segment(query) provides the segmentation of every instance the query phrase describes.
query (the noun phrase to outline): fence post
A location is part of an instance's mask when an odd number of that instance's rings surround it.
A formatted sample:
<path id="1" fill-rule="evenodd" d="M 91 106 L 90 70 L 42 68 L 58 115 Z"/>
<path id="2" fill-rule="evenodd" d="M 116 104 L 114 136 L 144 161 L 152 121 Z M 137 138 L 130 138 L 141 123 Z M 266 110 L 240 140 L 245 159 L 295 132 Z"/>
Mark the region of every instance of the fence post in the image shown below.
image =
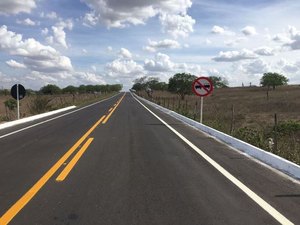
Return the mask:
<path id="1" fill-rule="evenodd" d="M 232 136 L 234 129 L 234 106 L 232 103 L 232 108 L 231 123 L 230 133 Z"/>
<path id="2" fill-rule="evenodd" d="M 278 149 L 278 143 L 277 130 L 278 118 L 277 120 L 277 115 L 275 112 L 274 119 L 274 124 L 275 122 L 274 131 L 274 149 L 276 153 Z"/>

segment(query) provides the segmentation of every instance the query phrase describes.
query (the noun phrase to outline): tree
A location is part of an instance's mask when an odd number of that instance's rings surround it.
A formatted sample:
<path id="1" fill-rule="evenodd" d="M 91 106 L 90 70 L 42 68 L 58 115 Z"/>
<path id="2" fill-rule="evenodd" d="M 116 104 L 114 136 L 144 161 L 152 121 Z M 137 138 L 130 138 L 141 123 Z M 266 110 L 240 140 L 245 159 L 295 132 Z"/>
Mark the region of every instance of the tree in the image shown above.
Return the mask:
<path id="1" fill-rule="evenodd" d="M 273 73 L 269 72 L 270 73 L 264 73 L 263 77 L 261 78 L 260 83 L 263 87 L 267 86 L 269 90 L 270 86 L 274 87 L 273 88 L 274 91 L 276 86 L 285 85 L 287 84 L 288 80 L 285 76 L 282 75 L 277 73 Z"/>
<path id="2" fill-rule="evenodd" d="M 193 82 L 197 77 L 193 75 L 185 73 L 178 73 L 169 79 L 168 90 L 171 92 L 176 93 L 180 95 L 182 100 L 184 99 L 185 95 L 190 94 L 192 94 L 192 84 Z"/>
<path id="3" fill-rule="evenodd" d="M 49 84 L 45 86 L 40 89 L 40 91 L 41 93 L 46 95 L 47 94 L 52 95 L 61 93 L 61 89 L 57 86 L 55 85 Z"/>
<path id="4" fill-rule="evenodd" d="M 78 88 L 77 88 L 74 86 L 70 85 L 62 89 L 63 94 L 64 93 L 68 93 L 74 95 L 77 91 L 78 93 Z"/>
<path id="5" fill-rule="evenodd" d="M 228 82 L 224 77 L 210 76 L 209 78 L 212 80 L 214 88 L 224 88 L 228 87 Z"/>

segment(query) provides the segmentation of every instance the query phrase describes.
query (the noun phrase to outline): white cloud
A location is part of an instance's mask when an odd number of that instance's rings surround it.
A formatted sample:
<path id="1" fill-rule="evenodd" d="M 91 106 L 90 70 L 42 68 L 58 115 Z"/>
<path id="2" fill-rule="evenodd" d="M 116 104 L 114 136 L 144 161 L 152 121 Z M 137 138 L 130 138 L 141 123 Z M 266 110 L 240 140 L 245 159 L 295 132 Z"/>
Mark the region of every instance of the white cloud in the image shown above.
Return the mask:
<path id="1" fill-rule="evenodd" d="M 262 46 L 264 47 L 257 48 L 254 52 L 255 53 L 262 56 L 271 56 L 275 55 L 275 53 L 274 49 L 271 48 L 266 46 Z"/>
<path id="2" fill-rule="evenodd" d="M 196 22 L 193 18 L 188 15 L 176 15 L 166 14 L 162 14 L 160 17 L 160 19 L 163 29 L 164 32 L 171 34 L 174 38 L 183 37 L 187 37 L 191 33 L 194 31 L 193 27 Z"/>
<path id="3" fill-rule="evenodd" d="M 74 75 L 74 77 L 76 80 L 77 85 L 84 84 L 106 84 L 106 83 L 103 78 L 104 77 L 95 73 L 87 72 L 76 72 Z"/>
<path id="4" fill-rule="evenodd" d="M 277 63 L 276 67 L 282 72 L 284 73 L 291 74 L 296 74 L 300 72 L 300 62 L 290 62 L 284 59 L 280 59 Z"/>
<path id="5" fill-rule="evenodd" d="M 5 15 L 22 13 L 29 13 L 33 10 L 32 9 L 36 8 L 36 5 L 35 0 L 1 0 L 0 3 L 0 14 L 5 14 Z"/>
<path id="6" fill-rule="evenodd" d="M 211 30 L 212 35 L 213 34 L 219 35 L 234 36 L 235 36 L 235 33 L 231 31 L 226 27 L 222 27 L 215 25 L 214 25 Z"/>
<path id="7" fill-rule="evenodd" d="M 27 68 L 36 71 L 58 72 L 61 71 L 71 71 L 73 68 L 70 59 L 67 57 L 62 55 L 52 47 L 43 45 L 39 42 L 32 38 L 28 39 L 23 39 L 22 35 L 15 33 L 11 31 L 8 31 L 6 26 L 2 26 L 0 29 L 0 50 L 7 51 L 10 55 L 14 55 L 24 57 L 23 61 Z"/>
<path id="8" fill-rule="evenodd" d="M 179 48 L 181 47 L 179 43 L 177 41 L 168 39 L 164 39 L 166 40 L 158 41 L 154 41 L 148 40 L 149 45 L 144 48 L 144 49 L 151 52 L 154 52 L 161 49 L 174 49 Z"/>
<path id="9" fill-rule="evenodd" d="M 43 30 L 42 28 L 41 34 L 45 36 L 45 34 L 46 36 L 49 32 L 48 28 L 44 28 Z"/>
<path id="10" fill-rule="evenodd" d="M 123 28 L 130 25 L 137 25 L 144 24 L 148 19 L 160 14 L 160 19 L 164 31 L 171 34 L 175 37 L 186 36 L 193 31 L 193 26 L 196 21 L 187 15 L 187 9 L 191 7 L 192 3 L 191 0 L 166 0 L 162 1 L 152 0 L 142 0 L 138 1 L 126 0 L 121 1 L 113 0 L 81 0 L 86 3 L 91 10 L 84 16 L 83 21 L 84 25 L 90 26 L 94 26 L 99 23 L 104 25 L 109 28 Z"/>
<path id="11" fill-rule="evenodd" d="M 119 52 L 119 56 L 122 58 L 127 59 L 131 59 L 132 58 L 132 54 L 131 53 L 128 49 L 124 48 L 121 48 Z"/>
<path id="12" fill-rule="evenodd" d="M 251 36 L 257 34 L 255 27 L 251 26 L 247 26 L 245 27 L 241 30 L 243 34 L 247 36 Z"/>
<path id="13" fill-rule="evenodd" d="M 133 78 L 144 73 L 143 67 L 131 59 L 129 60 L 120 59 L 116 59 L 116 60 L 106 64 L 106 68 L 105 68 L 109 77 L 118 77 Z"/>
<path id="14" fill-rule="evenodd" d="M 57 13 L 52 11 L 52 12 L 46 14 L 43 12 L 40 13 L 40 17 L 42 18 L 46 18 L 51 19 L 53 20 L 58 18 Z"/>
<path id="15" fill-rule="evenodd" d="M 256 31 L 255 27 L 251 26 L 247 26 L 242 29 L 242 33 L 247 36 L 251 36 L 257 34 Z"/>
<path id="16" fill-rule="evenodd" d="M 8 60 L 10 61 L 6 61 L 6 64 L 11 67 L 14 68 L 22 69 L 26 68 L 26 65 L 23 64 L 15 61 L 16 60 Z"/>
<path id="17" fill-rule="evenodd" d="M 265 73 L 270 71 L 270 65 L 265 62 L 261 59 L 259 59 L 252 62 L 245 64 L 242 65 L 242 68 L 245 73 L 255 75 L 261 75 Z"/>
<path id="18" fill-rule="evenodd" d="M 171 61 L 169 56 L 165 54 L 159 53 L 157 53 L 154 60 L 150 59 L 146 59 L 144 63 L 144 66 L 145 70 L 150 71 L 162 72 L 165 71 L 172 71 L 174 68 L 175 64 Z"/>
<path id="19" fill-rule="evenodd" d="M 32 19 L 27 18 L 26 19 L 21 21 L 22 20 L 17 20 L 17 23 L 20 24 L 28 26 L 34 26 L 39 24 L 40 23 L 30 20 Z"/>
<path id="20" fill-rule="evenodd" d="M 108 46 L 106 50 L 108 51 L 106 52 L 112 52 L 113 50 L 114 49 L 110 46 Z"/>
<path id="21" fill-rule="evenodd" d="M 48 43 L 52 44 L 54 43 L 59 45 L 65 48 L 68 48 L 68 45 L 66 41 L 66 34 L 65 29 L 72 30 L 73 28 L 73 24 L 72 20 L 68 19 L 64 21 L 62 20 L 59 22 L 54 25 L 56 26 L 52 26 L 53 36 L 51 36 L 46 39 Z"/>
<path id="22" fill-rule="evenodd" d="M 219 26 L 215 26 L 217 25 L 213 26 L 212 31 L 211 29 L 211 33 L 218 34 L 223 34 L 225 31 L 225 29 Z"/>
<path id="23" fill-rule="evenodd" d="M 287 45 L 293 50 L 299 50 L 300 48 L 300 31 L 298 30 L 294 27 L 290 26 L 289 29 L 290 36 L 291 42 L 288 44 Z"/>
<path id="24" fill-rule="evenodd" d="M 243 49 L 240 51 L 229 51 L 225 52 L 221 51 L 218 56 L 213 58 L 214 61 L 219 62 L 231 62 L 243 60 L 248 59 L 253 59 L 257 58 L 257 56 L 254 52 L 247 49 Z"/>
<path id="25" fill-rule="evenodd" d="M 64 48 L 68 48 L 66 41 L 66 34 L 63 27 L 59 26 L 60 27 L 52 26 L 53 36 L 54 39 L 53 40 L 58 44 L 64 47 Z"/>

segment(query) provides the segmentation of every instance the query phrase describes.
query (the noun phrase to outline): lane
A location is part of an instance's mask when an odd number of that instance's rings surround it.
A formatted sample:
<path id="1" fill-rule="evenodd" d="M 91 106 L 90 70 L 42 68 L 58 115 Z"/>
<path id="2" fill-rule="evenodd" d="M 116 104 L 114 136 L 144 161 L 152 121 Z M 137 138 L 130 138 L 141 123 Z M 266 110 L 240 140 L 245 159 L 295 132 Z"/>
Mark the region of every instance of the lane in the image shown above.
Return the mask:
<path id="1" fill-rule="evenodd" d="M 54 176 L 37 195 L 14 219 L 10 224 L 157 224 L 278 224 L 274 219 L 207 162 L 196 153 L 165 126 L 127 94 L 107 122 L 98 127 L 88 136 L 94 140 L 64 181 L 57 182 Z M 227 169 L 228 165 L 234 164 L 234 157 L 244 158 L 244 163 L 238 162 L 235 170 L 244 171 L 252 164 L 256 182 L 262 182 L 263 177 L 273 173 L 265 168 L 261 169 L 256 163 L 233 151 L 228 151 L 227 147 L 164 115 L 160 115 L 177 129 L 198 145 L 207 152 Z M 266 192 L 276 189 L 280 189 L 281 183 L 273 187 L 274 183 L 263 183 Z M 291 212 L 291 217 L 295 223 L 300 222 L 298 213 Z M 251 171 L 247 171 L 246 176 L 240 175 L 239 179 L 246 180 Z M 299 207 L 300 203 L 296 201 L 291 201 L 293 206 Z M 299 191 L 299 187 L 295 184 L 294 189 L 288 191 Z M 276 181 L 287 182 L 283 178 L 279 177 Z M 268 174 L 257 175 L 258 171 Z M 282 210 L 286 214 L 288 209 Z M 61 171 L 57 171 L 57 177 Z"/>
<path id="2" fill-rule="evenodd" d="M 28 190 L 29 190 L 34 183 L 41 178 L 66 151 L 99 119 L 99 115 L 104 114 L 118 99 L 120 95 L 76 112 L 49 122 L 7 137 L 0 139 L 0 213 L 1 215 Z M 16 130 L 23 127 L 18 126 L 13 128 Z M 7 132 L 13 131 L 11 127 Z M 29 124 L 23 124 L 24 127 Z"/>

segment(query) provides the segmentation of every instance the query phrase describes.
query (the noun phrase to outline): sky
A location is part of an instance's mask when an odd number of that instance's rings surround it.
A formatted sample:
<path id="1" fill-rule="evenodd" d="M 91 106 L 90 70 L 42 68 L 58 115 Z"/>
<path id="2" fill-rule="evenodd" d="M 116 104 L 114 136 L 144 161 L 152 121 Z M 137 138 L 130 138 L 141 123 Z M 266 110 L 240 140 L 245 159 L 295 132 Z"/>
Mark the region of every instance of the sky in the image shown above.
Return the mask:
<path id="1" fill-rule="evenodd" d="M 165 82 L 174 74 L 184 72 L 199 76 L 221 76 L 228 80 L 229 86 L 258 85 L 263 73 L 270 72 L 281 73 L 289 79 L 289 84 L 300 84 L 300 1 L 294 0 L 131 0 L 0 0 L 0 89 L 8 88 L 17 83 L 23 84 L 26 88 L 37 90 L 48 84 L 54 84 L 62 88 L 71 85 L 77 86 L 91 84 L 122 84 L 125 91 L 131 88 L 135 79 L 143 76 L 156 77 Z"/>

